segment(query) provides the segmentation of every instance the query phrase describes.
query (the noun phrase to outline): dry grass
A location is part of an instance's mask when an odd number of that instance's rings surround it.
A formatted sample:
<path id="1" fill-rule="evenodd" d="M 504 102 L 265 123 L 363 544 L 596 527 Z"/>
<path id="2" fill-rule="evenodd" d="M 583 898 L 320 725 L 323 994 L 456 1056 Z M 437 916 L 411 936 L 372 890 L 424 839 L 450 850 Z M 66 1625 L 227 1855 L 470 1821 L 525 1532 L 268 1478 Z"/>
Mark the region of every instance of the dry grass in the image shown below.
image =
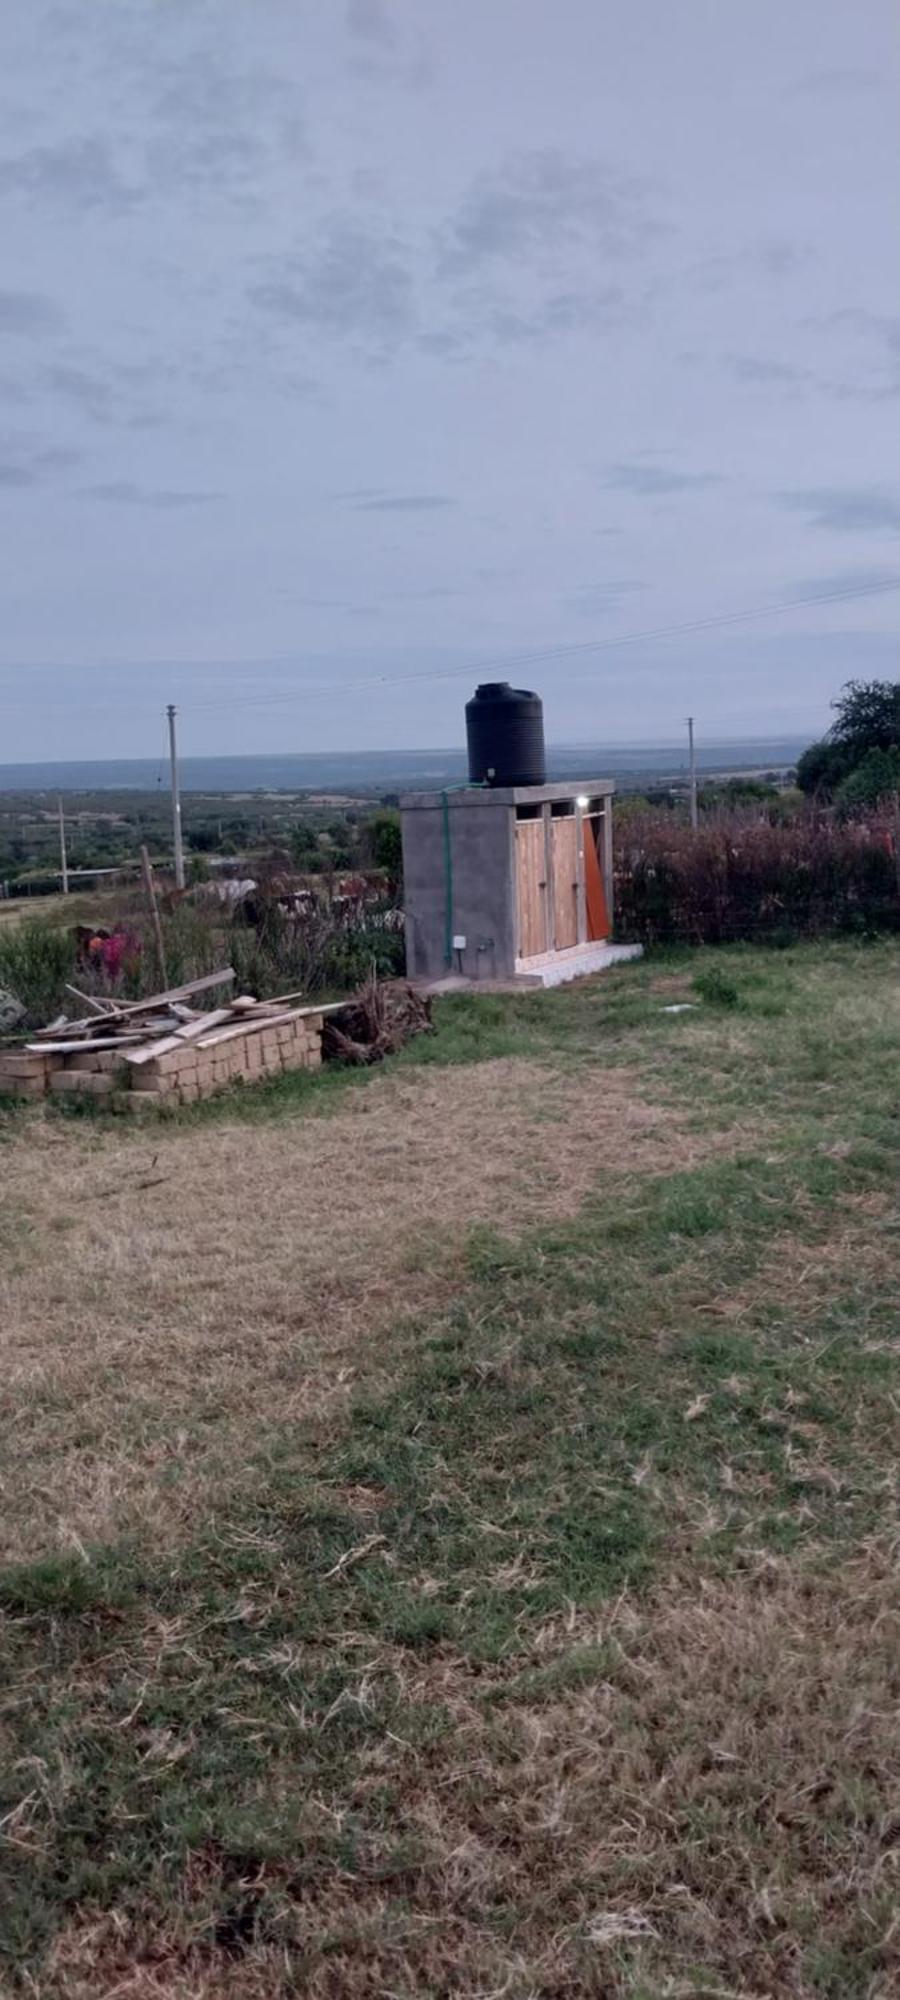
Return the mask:
<path id="1" fill-rule="evenodd" d="M 30 1116 L 4 1147 L 0 1312 L 16 1476 L 5 1493 L 10 1547 L 64 1552 L 0 1572 L 0 1959 L 20 2000 L 582 2000 L 894 2000 L 900 1993 L 898 1903 L 898 1574 L 892 1498 L 896 1462 L 894 1124 L 886 1095 L 891 960 L 829 949 L 790 959 L 734 954 L 741 1004 L 667 1017 L 640 967 L 598 991 L 446 1005 L 434 1046 L 363 1086 L 272 1105 L 264 1123 L 236 1112 L 150 1133 Z"/>
<path id="2" fill-rule="evenodd" d="M 13 1558 L 148 1527 L 163 1535 L 194 1522 L 224 1467 L 231 1486 L 251 1455 L 258 1423 L 313 1417 L 340 1405 L 362 1377 L 375 1381 L 385 1362 L 384 1333 L 454 1289 L 466 1229 L 481 1220 L 512 1230 L 572 1214 L 603 1173 L 658 1174 L 733 1148 L 744 1133 L 691 1134 L 685 1114 L 644 1100 L 640 1076 L 626 1069 L 563 1071 L 514 1057 L 473 1067 L 380 1075 L 326 1117 L 299 1117 L 276 1124 L 163 1127 L 149 1135 L 35 1119 L 5 1152 L 6 1252 L 0 1283 L 1 1406 L 16 1449 L 0 1482 L 3 1551 Z"/>
<path id="3" fill-rule="evenodd" d="M 900 1928 L 896 1920 L 898 1823 L 889 1800 L 900 1780 L 900 1655 L 896 1552 L 875 1540 L 829 1574 L 760 1558 L 747 1576 L 642 1604 L 623 1596 L 599 1619 L 570 1616 L 536 1633 L 527 1672 L 473 1676 L 451 1658 L 417 1670 L 402 1656 L 360 1666 L 359 1701 L 376 1673 L 396 1676 L 409 1705 L 442 1703 L 453 1726 L 426 1748 L 374 1734 L 341 1801 L 312 1796 L 305 1813 L 310 1848 L 365 1820 L 391 1766 L 392 1807 L 382 1839 L 371 1837 L 365 1864 L 304 1877 L 301 1840 L 295 1861 L 245 1866 L 212 1846 L 191 1856 L 179 1908 L 135 1922 L 85 1913 L 60 1935 L 35 1997 L 90 2000 L 97 1994 L 142 2000 L 272 2000 L 302 1991 L 311 2000 L 368 2000 L 374 1995 L 508 1996 L 508 2000 L 679 2000 L 842 2000 L 850 1994 L 885 2000 L 900 1991 Z M 276 1942 L 242 1945 L 216 1937 L 215 1911 L 251 1912 L 264 1897 L 275 1898 L 292 1941 L 292 1975 Z M 291 1781 L 275 1764 L 272 1789 Z"/>

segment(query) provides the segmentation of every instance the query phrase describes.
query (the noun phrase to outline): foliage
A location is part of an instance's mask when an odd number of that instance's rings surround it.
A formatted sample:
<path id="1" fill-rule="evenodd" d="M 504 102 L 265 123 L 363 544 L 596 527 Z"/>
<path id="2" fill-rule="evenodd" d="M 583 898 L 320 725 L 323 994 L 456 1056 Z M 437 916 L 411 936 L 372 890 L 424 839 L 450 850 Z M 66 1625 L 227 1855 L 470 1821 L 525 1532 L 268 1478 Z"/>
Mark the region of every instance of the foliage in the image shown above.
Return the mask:
<path id="1" fill-rule="evenodd" d="M 26 1009 L 25 1026 L 32 1027 L 42 1025 L 60 1011 L 65 995 L 65 983 L 75 977 L 75 944 L 70 932 L 40 919 L 33 919 L 20 925 L 0 928 L 0 986 L 8 988 Z"/>
<path id="2" fill-rule="evenodd" d="M 900 682 L 874 681 L 866 683 L 849 681 L 835 704 L 836 720 L 829 733 L 833 741 L 843 745 L 859 759 L 871 748 L 889 749 L 900 745 Z"/>
<path id="3" fill-rule="evenodd" d="M 834 706 L 836 718 L 824 739 L 809 746 L 798 761 L 797 783 L 805 793 L 828 798 L 837 794 L 873 751 L 888 753 L 900 750 L 900 682 L 875 681 L 865 683 L 849 681 Z M 873 803 L 897 789 L 896 764 L 873 765 L 858 797 L 852 797 L 852 803 Z M 880 791 L 871 790 L 875 784 L 883 785 Z"/>
<path id="4" fill-rule="evenodd" d="M 843 807 L 876 806 L 881 800 L 900 793 L 900 747 L 871 748 L 837 788 L 836 799 Z"/>
<path id="5" fill-rule="evenodd" d="M 386 923 L 388 912 L 377 907 L 366 911 L 359 921 L 347 921 L 336 913 L 333 905 L 324 902 L 296 921 L 273 906 L 254 929 L 235 922 L 227 946 L 241 989 L 264 998 L 287 990 L 316 994 L 353 990 L 374 968 L 381 975 L 400 973 L 404 965 L 403 935 Z"/>
<path id="6" fill-rule="evenodd" d="M 371 823 L 370 829 L 373 857 L 376 866 L 384 871 L 392 890 L 396 890 L 402 882 L 402 847 L 400 815 L 398 811 L 386 809 L 379 812 Z"/>
<path id="7" fill-rule="evenodd" d="M 318 836 L 313 826 L 306 820 L 300 820 L 291 832 L 290 845 L 292 857 L 299 867 L 309 870 L 321 860 Z"/>
<path id="8" fill-rule="evenodd" d="M 740 1005 L 740 988 L 717 964 L 702 969 L 695 974 L 692 982 L 693 990 L 709 1005 L 727 1008 L 734 1008 Z"/>
<path id="9" fill-rule="evenodd" d="M 619 838 L 616 855 L 615 907 L 618 934 L 649 943 L 706 942 L 900 928 L 897 862 L 900 823 L 896 814 L 874 812 L 855 821 L 841 821 L 836 815 L 810 812 L 778 824 L 741 813 L 719 816 L 694 831 L 668 813 L 649 814 L 632 822 Z"/>

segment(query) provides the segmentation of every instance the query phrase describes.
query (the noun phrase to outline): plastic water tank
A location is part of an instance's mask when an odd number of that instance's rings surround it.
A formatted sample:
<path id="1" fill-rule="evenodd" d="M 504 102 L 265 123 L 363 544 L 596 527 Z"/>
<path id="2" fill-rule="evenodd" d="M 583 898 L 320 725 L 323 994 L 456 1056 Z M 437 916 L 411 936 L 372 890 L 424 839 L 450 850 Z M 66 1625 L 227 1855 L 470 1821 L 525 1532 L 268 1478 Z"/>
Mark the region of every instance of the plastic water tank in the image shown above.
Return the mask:
<path id="1" fill-rule="evenodd" d="M 511 687 L 507 682 L 481 684 L 466 705 L 466 723 L 470 782 L 498 787 L 541 785 L 545 782 L 545 756 L 542 701 L 536 693 Z"/>

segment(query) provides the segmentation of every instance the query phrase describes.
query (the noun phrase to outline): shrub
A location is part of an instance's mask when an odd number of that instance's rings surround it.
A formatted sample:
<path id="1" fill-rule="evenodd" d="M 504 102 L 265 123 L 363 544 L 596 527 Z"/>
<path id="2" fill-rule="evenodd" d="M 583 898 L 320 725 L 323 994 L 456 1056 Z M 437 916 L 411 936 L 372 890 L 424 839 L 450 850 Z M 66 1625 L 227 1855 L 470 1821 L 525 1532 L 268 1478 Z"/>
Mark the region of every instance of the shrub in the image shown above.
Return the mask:
<path id="1" fill-rule="evenodd" d="M 897 881 L 900 820 L 895 812 L 870 813 L 849 821 L 829 813 L 809 811 L 777 824 L 753 814 L 721 814 L 695 831 L 667 813 L 650 813 L 624 827 L 616 847 L 615 916 L 620 935 L 647 942 L 714 942 L 900 928 L 900 888 Z"/>
<path id="2" fill-rule="evenodd" d="M 862 760 L 842 782 L 837 789 L 836 798 L 841 805 L 851 807 L 877 805 L 895 795 L 900 794 L 900 747 L 870 749 Z"/>
<path id="3" fill-rule="evenodd" d="M 75 978 L 76 947 L 71 933 L 44 919 L 38 918 L 0 929 L 0 987 L 8 988 L 25 1008 L 25 1026 L 35 1027 L 46 1023 L 69 1004 L 65 990 L 66 982 Z"/>
<path id="4" fill-rule="evenodd" d="M 402 972 L 404 965 L 404 938 L 396 926 L 395 913 L 386 906 L 369 907 L 348 917 L 324 900 L 294 920 L 273 904 L 255 928 L 235 921 L 227 947 L 241 989 L 264 998 L 284 991 L 300 991 L 314 995 L 352 990 L 374 969 L 383 977 Z"/>

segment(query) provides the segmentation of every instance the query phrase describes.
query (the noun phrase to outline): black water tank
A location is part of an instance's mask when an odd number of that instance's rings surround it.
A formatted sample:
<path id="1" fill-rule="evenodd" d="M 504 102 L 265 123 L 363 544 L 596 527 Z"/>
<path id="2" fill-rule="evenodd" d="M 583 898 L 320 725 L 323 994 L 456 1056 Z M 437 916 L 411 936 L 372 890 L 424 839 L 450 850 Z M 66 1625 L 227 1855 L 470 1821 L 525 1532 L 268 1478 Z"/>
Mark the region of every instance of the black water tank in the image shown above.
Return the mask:
<path id="1" fill-rule="evenodd" d="M 545 758 L 542 701 L 536 693 L 512 688 L 507 682 L 481 684 L 466 705 L 466 723 L 470 782 L 502 787 L 540 785 L 545 782 Z"/>

